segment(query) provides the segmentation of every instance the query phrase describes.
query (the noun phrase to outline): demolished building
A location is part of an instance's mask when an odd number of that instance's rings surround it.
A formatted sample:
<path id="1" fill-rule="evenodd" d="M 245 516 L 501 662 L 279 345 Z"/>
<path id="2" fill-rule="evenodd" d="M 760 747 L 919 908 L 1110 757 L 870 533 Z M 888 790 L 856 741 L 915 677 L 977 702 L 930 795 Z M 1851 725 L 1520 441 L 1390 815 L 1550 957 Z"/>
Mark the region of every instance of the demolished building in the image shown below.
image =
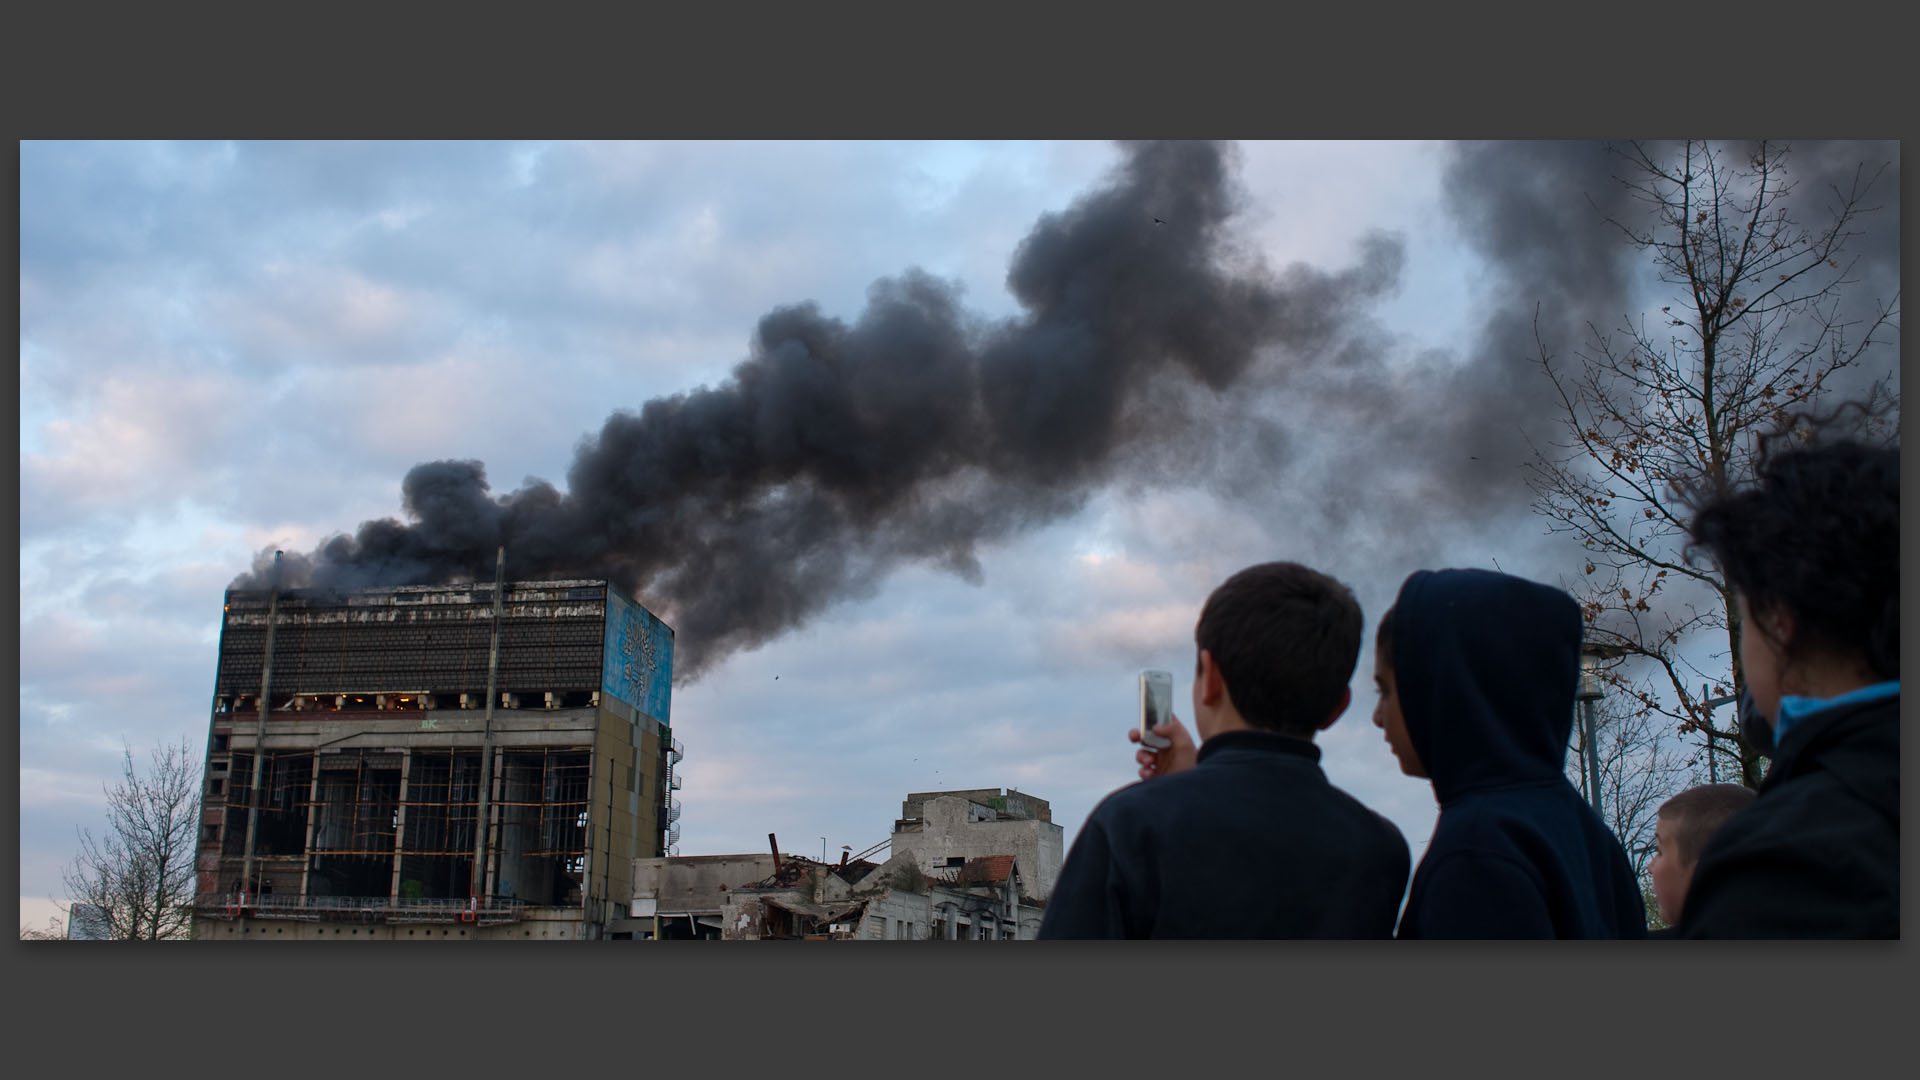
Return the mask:
<path id="1" fill-rule="evenodd" d="M 641 935 L 660 939 L 757 940 L 1034 940 L 1061 860 L 1061 829 L 1051 823 L 1047 801 L 1010 791 L 971 789 L 909 794 L 892 835 L 867 853 L 891 847 L 890 857 L 879 863 L 846 855 L 837 865 L 772 850 L 761 854 L 670 857 L 635 862 L 632 915 L 654 925 Z"/>
<path id="2" fill-rule="evenodd" d="M 195 938 L 229 940 L 299 937 L 417 939 L 629 938 L 633 862 L 667 854 L 678 840 L 675 764 L 683 752 L 669 725 L 673 631 L 605 580 L 564 580 L 331 590 L 229 591 L 226 597 L 209 738 L 197 870 Z"/>

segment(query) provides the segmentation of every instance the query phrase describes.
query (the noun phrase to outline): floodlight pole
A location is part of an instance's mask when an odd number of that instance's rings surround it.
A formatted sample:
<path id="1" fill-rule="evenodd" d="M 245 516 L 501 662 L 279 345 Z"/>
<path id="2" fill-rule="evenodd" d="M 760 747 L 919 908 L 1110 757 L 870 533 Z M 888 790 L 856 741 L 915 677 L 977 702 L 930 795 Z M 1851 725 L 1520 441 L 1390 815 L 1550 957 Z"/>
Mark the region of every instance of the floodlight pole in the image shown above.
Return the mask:
<path id="1" fill-rule="evenodd" d="M 1605 820 L 1601 790 L 1601 776 L 1598 757 L 1598 730 L 1597 703 L 1604 695 L 1604 682 L 1599 669 L 1599 661 L 1624 656 L 1625 650 L 1619 646 L 1586 639 L 1582 643 L 1580 653 L 1580 677 L 1576 693 L 1583 740 L 1586 778 L 1590 803 L 1596 814 Z"/>

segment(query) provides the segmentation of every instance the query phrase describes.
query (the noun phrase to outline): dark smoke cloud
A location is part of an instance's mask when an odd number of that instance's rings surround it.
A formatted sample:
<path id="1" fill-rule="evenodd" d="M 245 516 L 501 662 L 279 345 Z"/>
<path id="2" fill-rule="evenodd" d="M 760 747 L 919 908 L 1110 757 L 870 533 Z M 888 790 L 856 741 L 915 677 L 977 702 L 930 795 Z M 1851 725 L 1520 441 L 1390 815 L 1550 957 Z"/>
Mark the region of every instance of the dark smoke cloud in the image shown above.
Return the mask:
<path id="1" fill-rule="evenodd" d="M 1531 452 L 1522 433 L 1553 434 L 1559 403 L 1536 363 L 1542 349 L 1567 361 L 1592 341 L 1593 330 L 1616 334 L 1636 312 L 1667 302 L 1679 289 L 1653 281 L 1652 256 L 1632 246 L 1610 219 L 1640 230 L 1651 225 L 1650 210 L 1621 181 L 1634 173 L 1604 142 L 1537 142 L 1465 143 L 1455 146 L 1444 177 L 1447 206 L 1472 246 L 1488 260 L 1496 275 L 1485 293 L 1487 312 L 1468 359 L 1435 389 L 1433 445 L 1464 452 L 1436 453 L 1432 460 L 1456 466 L 1435 477 L 1436 488 L 1485 514 L 1525 506 L 1531 494 L 1512 477 Z M 1857 326 L 1899 295 L 1898 144 L 1850 142 L 1793 143 L 1786 160 L 1793 189 L 1787 205 L 1800 224 L 1815 229 L 1830 221 L 1842 192 L 1887 166 L 1865 203 L 1881 209 L 1861 219 L 1848 249 L 1859 258 L 1852 285 L 1841 299 L 1841 317 Z M 1891 343 L 1870 356 L 1861 373 L 1871 379 L 1894 369 Z M 1751 156 L 1749 144 L 1720 144 L 1732 167 Z M 1642 144 L 1655 159 L 1670 158 L 1680 145 L 1655 141 Z M 1858 380 L 1843 377 L 1834 384 L 1843 393 Z"/>
<path id="2" fill-rule="evenodd" d="M 1363 319 L 1346 328 L 1311 365 L 1277 367 L 1254 377 L 1287 429 L 1246 434 L 1294 445 L 1303 466 L 1288 476 L 1292 496 L 1269 492 L 1267 500 L 1287 502 L 1289 539 L 1308 556 L 1357 577 L 1397 580 L 1414 569 L 1439 563 L 1488 566 L 1494 553 L 1513 564 L 1545 530 L 1533 514 L 1524 465 L 1552 410 L 1551 387 L 1538 369 L 1536 331 L 1549 350 L 1564 355 L 1587 335 L 1587 325 L 1614 325 L 1630 310 L 1637 257 L 1604 218 L 1630 214 L 1602 143 L 1463 143 L 1450 148 L 1442 177 L 1443 206 L 1467 247 L 1482 259 L 1487 272 L 1475 292 L 1471 336 L 1456 348 L 1415 353 L 1379 326 Z"/>
<path id="3" fill-rule="evenodd" d="M 1851 262 L 1850 284 L 1840 299 L 1837 315 L 1848 325 L 1847 339 L 1856 342 L 1883 306 L 1897 306 L 1900 293 L 1900 188 L 1899 144 L 1894 142 L 1807 141 L 1789 143 L 1788 169 L 1795 186 L 1788 201 L 1793 216 L 1805 226 L 1816 229 L 1830 221 L 1844 194 L 1859 185 L 1866 193 L 1861 208 L 1872 209 L 1856 222 L 1847 250 L 1856 261 Z M 1871 381 L 1891 374 L 1898 390 L 1898 328 L 1885 328 L 1875 336 L 1883 342 L 1867 351 L 1859 368 L 1832 381 L 1835 393 L 1841 397 L 1860 396 Z"/>
<path id="4" fill-rule="evenodd" d="M 1425 379 L 1425 387 L 1382 402 L 1424 440 L 1433 498 L 1486 523 L 1486 534 L 1538 535 L 1542 527 L 1519 468 L 1532 453 L 1523 435 L 1543 447 L 1565 435 L 1557 420 L 1562 406 L 1536 363 L 1541 351 L 1568 360 L 1593 341 L 1593 330 L 1617 334 L 1634 314 L 1669 302 L 1681 290 L 1655 281 L 1651 255 L 1632 246 L 1609 218 L 1639 230 L 1651 227 L 1651 210 L 1620 182 L 1634 173 L 1602 142 L 1504 142 L 1456 145 L 1443 178 L 1448 208 L 1470 245 L 1486 258 L 1494 274 L 1482 294 L 1487 310 L 1465 363 Z M 1786 174 L 1795 185 L 1786 206 L 1800 224 L 1816 230 L 1830 221 L 1839 203 L 1833 189 L 1847 190 L 1887 163 L 1866 204 L 1880 209 L 1858 221 L 1849 249 L 1859 260 L 1839 307 L 1841 318 L 1859 325 L 1881 304 L 1897 301 L 1899 244 L 1897 144 L 1852 142 L 1793 143 Z M 1891 371 L 1897 377 L 1897 334 L 1882 330 L 1888 342 L 1829 385 L 1842 398 Z M 1424 426 L 1405 410 L 1407 401 L 1423 396 L 1435 404 Z M 1750 142 L 1719 144 L 1734 167 L 1751 156 Z M 1642 143 L 1655 160 L 1672 160 L 1679 143 Z M 1681 605 L 1687 597 L 1676 590 L 1666 602 Z"/>
<path id="5" fill-rule="evenodd" d="M 1606 220 L 1636 221 L 1638 207 L 1615 178 L 1616 162 L 1601 142 L 1538 142 L 1465 143 L 1456 147 L 1443 181 L 1447 205 L 1472 245 L 1490 264 L 1496 273 L 1484 295 L 1487 309 L 1467 361 L 1449 380 L 1444 393 L 1459 406 L 1439 415 L 1442 441 L 1464 450 L 1446 461 L 1445 486 L 1482 511 L 1509 508 L 1531 500 L 1517 473 L 1531 453 L 1525 436 L 1559 405 L 1537 362 L 1541 349 L 1565 359 L 1590 337 L 1590 327 L 1613 329 L 1632 311 L 1634 273 L 1644 260 Z"/>
<path id="6" fill-rule="evenodd" d="M 494 497 L 480 462 L 437 461 L 414 467 L 402 482 L 407 523 L 380 519 L 287 561 L 285 583 L 323 587 L 486 580 L 503 543 L 511 578 L 607 577 L 664 615 L 678 632 L 677 678 L 694 679 L 732 651 L 768 641 L 836 602 L 870 592 L 889 569 L 907 561 L 931 562 L 978 581 L 977 545 L 1069 514 L 1129 461 L 1177 459 L 1199 431 L 1246 412 L 1230 392 L 1264 358 L 1318 356 L 1396 284 L 1403 257 L 1397 240 L 1369 239 L 1355 268 L 1333 274 L 1297 264 L 1280 274 L 1233 246 L 1227 229 L 1238 199 L 1228 148 L 1203 142 L 1129 145 L 1109 185 L 1040 220 L 1015 253 L 1007 281 L 1024 314 L 993 323 L 965 311 L 955 287 L 914 269 L 872 285 L 866 308 L 851 325 L 802 303 L 763 316 L 748 355 L 725 384 L 648 401 L 637 413 L 619 412 L 580 444 L 563 492 L 540 480 Z M 271 555 L 265 552 L 236 587 L 262 587 Z"/>

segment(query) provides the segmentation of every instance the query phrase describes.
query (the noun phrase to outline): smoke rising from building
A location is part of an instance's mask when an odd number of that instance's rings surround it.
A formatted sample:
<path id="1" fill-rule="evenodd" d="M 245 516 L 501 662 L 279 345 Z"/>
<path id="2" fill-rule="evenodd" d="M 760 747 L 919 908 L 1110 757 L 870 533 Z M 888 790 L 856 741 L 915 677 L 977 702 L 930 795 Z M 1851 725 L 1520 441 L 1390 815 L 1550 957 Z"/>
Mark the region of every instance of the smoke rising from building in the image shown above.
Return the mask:
<path id="1" fill-rule="evenodd" d="M 1117 451 L 1179 441 L 1212 408 L 1230 412 L 1233 384 L 1269 352 L 1311 354 L 1397 283 L 1403 255 L 1395 239 L 1370 238 L 1356 267 L 1332 273 L 1297 265 L 1280 274 L 1233 248 L 1227 226 L 1237 201 L 1229 147 L 1203 143 L 1130 144 L 1108 185 L 1041 219 L 1015 251 L 1007 281 L 1024 314 L 997 322 L 967 312 L 955 286 L 914 269 L 873 284 L 861 315 L 849 324 L 803 302 L 763 316 L 747 357 L 724 383 L 652 400 L 635 412 L 617 412 L 579 446 L 563 491 L 540 481 L 494 496 L 479 461 L 435 461 L 412 468 L 401 485 L 407 521 L 373 520 L 303 556 L 289 553 L 283 579 L 288 586 L 341 587 L 488 579 L 496 545 L 506 544 L 509 577 L 606 576 L 664 615 L 677 631 L 680 677 L 692 679 L 725 655 L 788 631 L 832 603 L 869 591 L 890 568 L 907 561 L 931 561 L 977 581 L 976 546 L 1074 511 L 1116 469 Z M 1171 376 L 1205 391 L 1176 399 L 1146 401 L 1148 385 Z M 235 586 L 264 586 L 270 551 Z"/>
<path id="2" fill-rule="evenodd" d="M 872 284 L 864 310 L 847 322 L 804 302 L 766 313 L 730 379 L 618 412 L 581 441 L 563 489 L 538 481 L 495 495 L 479 461 L 434 461 L 414 467 L 401 484 L 406 521 L 379 519 L 287 560 L 287 584 L 332 587 L 490 579 L 496 545 L 505 544 L 510 578 L 607 577 L 676 627 L 678 678 L 694 679 L 726 656 L 794 629 L 832 604 L 871 593 L 893 567 L 923 562 L 979 581 L 978 548 L 1070 514 L 1115 479 L 1214 484 L 1248 499 L 1288 491 L 1321 510 L 1312 541 L 1371 544 L 1363 558 L 1395 579 L 1433 556 L 1433 523 L 1446 522 L 1505 539 L 1539 532 L 1521 467 L 1553 406 L 1537 365 L 1540 346 L 1565 356 L 1595 327 L 1613 328 L 1643 299 L 1645 260 L 1605 220 L 1639 215 L 1601 143 L 1470 143 L 1452 148 L 1442 182 L 1447 212 L 1490 271 L 1475 335 L 1457 354 L 1409 355 L 1370 319 L 1371 307 L 1397 288 L 1405 255 L 1397 237 L 1369 235 L 1352 266 L 1330 271 L 1298 264 L 1277 270 L 1236 243 L 1234 149 L 1210 143 L 1128 144 L 1108 183 L 1038 221 L 1013 253 L 1006 282 L 1021 314 L 996 321 L 966 309 L 957 286 L 912 269 Z M 1897 246 L 1876 241 L 1867 270 L 1897 282 Z M 1848 149 L 1810 148 L 1801 159 L 1835 176 Z M 235 585 L 262 587 L 270 550 Z"/>

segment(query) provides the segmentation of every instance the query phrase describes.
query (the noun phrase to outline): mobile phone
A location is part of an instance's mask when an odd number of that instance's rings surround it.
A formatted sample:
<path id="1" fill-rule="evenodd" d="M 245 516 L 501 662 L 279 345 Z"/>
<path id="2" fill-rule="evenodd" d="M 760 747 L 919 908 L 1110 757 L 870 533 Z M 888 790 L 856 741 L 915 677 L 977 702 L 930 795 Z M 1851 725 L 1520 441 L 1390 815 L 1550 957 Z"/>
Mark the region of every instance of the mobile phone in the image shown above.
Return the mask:
<path id="1" fill-rule="evenodd" d="M 1169 739 L 1151 732 L 1154 727 L 1167 723 L 1171 716 L 1172 698 L 1172 675 L 1165 670 L 1149 669 L 1140 672 L 1138 677 L 1140 705 L 1139 733 L 1141 745 L 1157 751 L 1172 745 Z"/>

